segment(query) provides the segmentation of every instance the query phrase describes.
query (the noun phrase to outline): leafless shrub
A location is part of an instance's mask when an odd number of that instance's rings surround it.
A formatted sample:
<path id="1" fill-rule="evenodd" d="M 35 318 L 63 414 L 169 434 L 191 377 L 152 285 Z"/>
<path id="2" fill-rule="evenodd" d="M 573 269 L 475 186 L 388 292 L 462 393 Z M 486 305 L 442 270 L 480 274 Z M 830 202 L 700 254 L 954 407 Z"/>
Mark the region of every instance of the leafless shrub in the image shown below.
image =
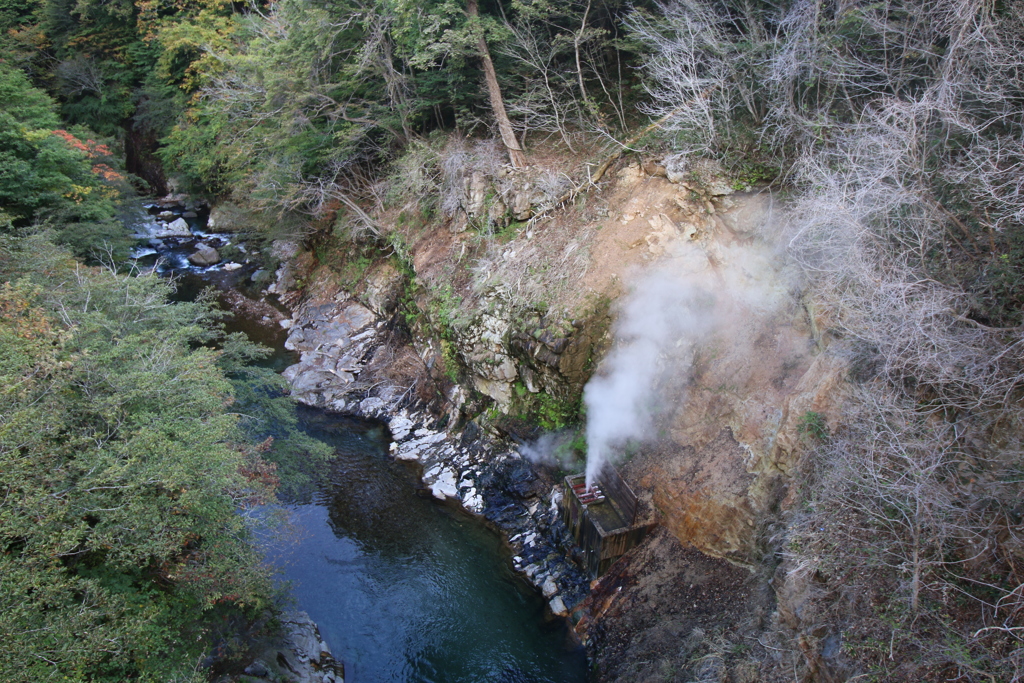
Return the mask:
<path id="1" fill-rule="evenodd" d="M 681 133 L 676 139 L 681 151 L 714 157 L 724 151 L 725 142 L 741 128 L 740 121 L 747 120 L 755 128 L 764 120 L 763 87 L 760 66 L 770 45 L 762 13 L 752 10 L 752 3 L 736 2 L 721 6 L 700 0 L 676 0 L 658 5 L 658 17 L 635 11 L 627 20 L 627 26 L 634 38 L 651 50 L 643 65 L 650 79 L 646 87 L 651 100 L 640 108 L 655 118 L 664 120 L 663 129 Z"/>
<path id="2" fill-rule="evenodd" d="M 60 80 L 61 87 L 64 92 L 71 95 L 77 95 L 89 93 L 102 94 L 104 86 L 104 78 L 102 70 L 96 60 L 90 57 L 79 55 L 69 60 L 65 60 L 58 65 L 55 72 Z"/>
<path id="3" fill-rule="evenodd" d="M 1024 384 L 1024 337 L 1020 329 L 996 330 L 972 320 L 969 296 L 957 284 L 937 280 L 935 257 L 954 228 L 922 178 L 919 161 L 930 138 L 920 134 L 923 121 L 934 113 L 931 100 L 912 102 L 891 100 L 871 110 L 873 122 L 850 127 L 835 149 L 805 156 L 800 173 L 811 188 L 797 204 L 798 229 L 791 245 L 809 271 L 817 274 L 818 295 L 834 326 L 878 352 L 887 377 L 906 386 L 926 388 L 946 406 L 970 410 L 999 410 L 1015 398 Z"/>
<path id="4" fill-rule="evenodd" d="M 472 268 L 474 290 L 478 292 L 496 291 L 514 308 L 523 309 L 558 305 L 568 311 L 581 302 L 582 292 L 575 286 L 582 278 L 591 260 L 586 245 L 589 241 L 591 230 L 575 231 L 565 227 L 535 224 L 520 231 L 516 238 L 506 243 L 495 241 L 489 243 L 485 252 Z"/>
<path id="5" fill-rule="evenodd" d="M 441 153 L 441 167 L 442 179 L 440 191 L 442 214 L 448 217 L 454 216 L 458 211 L 465 208 L 466 196 L 466 181 L 475 172 L 493 181 L 505 162 L 505 157 L 496 140 L 477 141 L 474 145 L 460 137 L 455 137 L 445 147 Z"/>
<path id="6" fill-rule="evenodd" d="M 729 50 L 721 27 L 722 19 L 704 2 L 684 1 L 660 5 L 662 18 L 656 20 L 639 12 L 631 16 L 627 25 L 637 39 L 651 48 L 651 55 L 644 66 L 653 80 L 647 89 L 652 101 L 644 108 L 654 119 L 670 115 L 665 129 L 687 132 L 691 138 L 690 147 L 684 151 L 712 155 L 716 150 L 717 136 L 728 120 L 730 109 L 726 100 L 722 98 L 722 88 L 733 69 L 724 57 Z"/>
<path id="7" fill-rule="evenodd" d="M 454 216 L 463 206 L 465 199 L 465 182 L 467 170 L 470 165 L 471 156 L 464 141 L 459 139 L 449 144 L 441 162 L 441 168 L 442 180 L 440 192 L 440 202 L 442 213 L 447 217 Z"/>
<path id="8" fill-rule="evenodd" d="M 918 402 L 893 387 L 878 383 L 861 387 L 851 404 L 848 424 L 819 449 L 818 476 L 809 508 L 794 525 L 789 560 L 790 572 L 808 566 L 824 575 L 834 591 L 883 595 L 889 624 L 874 622 L 868 605 L 858 614 L 841 614 L 837 626 L 862 639 L 876 637 L 876 629 L 899 628 L 899 640 L 889 644 L 890 674 L 914 675 L 914 667 L 977 667 L 980 660 L 989 674 L 1013 672 L 1007 680 L 1017 680 L 1024 665 L 1024 641 L 1015 630 L 1007 633 L 1017 646 L 990 636 L 1024 626 L 1024 608 L 1011 554 L 1020 552 L 1019 528 L 1008 522 L 1007 511 L 1015 505 L 1020 485 L 1013 475 L 1024 463 L 1020 448 L 995 456 L 977 442 L 976 422 L 920 411 Z M 915 662 L 892 654 L 909 648 L 917 653 Z M 933 620 L 940 612 L 949 614 L 937 633 Z"/>
<path id="9" fill-rule="evenodd" d="M 965 680 L 1020 680 L 1024 669 L 1024 605 L 1021 601 L 1022 528 L 1011 512 L 1021 497 L 1021 403 L 1024 387 L 1024 327 L 997 328 L 979 316 L 964 266 L 994 256 L 999 233 L 1020 228 L 1022 216 L 1020 134 L 1024 120 L 1020 8 L 1000 13 L 987 3 L 965 0 L 936 4 L 909 1 L 896 13 L 888 6 L 854 2 L 837 6 L 813 0 L 795 3 L 780 20 L 776 48 L 765 79 L 771 94 L 769 129 L 777 143 L 797 144 L 801 152 L 793 174 L 802 188 L 794 207 L 792 251 L 810 274 L 817 303 L 834 333 L 851 341 L 876 372 L 857 389 L 845 415 L 846 426 L 815 453 L 819 478 L 810 488 L 810 511 L 793 526 L 790 571 L 818 570 L 832 592 L 815 600 L 836 628 L 863 636 L 852 652 L 867 659 L 876 640 L 888 638 L 882 669 L 895 678 L 914 678 L 923 669 L 958 671 Z M 874 602 L 844 605 L 842 596 L 891 591 Z M 839 41 L 832 32 L 841 23 L 847 36 Z M 874 610 L 898 621 L 891 629 Z"/>
<path id="10" fill-rule="evenodd" d="M 563 173 L 558 173 L 548 170 L 543 170 L 536 177 L 533 182 L 535 189 L 545 198 L 545 202 L 553 202 L 563 195 L 573 184 L 571 179 Z"/>
<path id="11" fill-rule="evenodd" d="M 444 181 L 444 177 L 441 165 L 442 156 L 432 145 L 422 141 L 413 141 L 406 148 L 401 156 L 395 160 L 388 178 L 388 197 L 392 202 L 403 203 L 418 203 L 432 201 L 436 196 Z"/>
<path id="12" fill-rule="evenodd" d="M 564 58 L 573 48 L 573 41 L 566 35 L 548 36 L 529 23 L 507 25 L 511 38 L 499 48 L 503 55 L 522 66 L 527 74 L 522 92 L 507 103 L 520 137 L 525 142 L 527 134 L 533 132 L 557 134 L 570 151 L 575 151 L 574 139 L 586 126 L 588 115 L 577 85 L 577 75 L 570 69 Z"/>

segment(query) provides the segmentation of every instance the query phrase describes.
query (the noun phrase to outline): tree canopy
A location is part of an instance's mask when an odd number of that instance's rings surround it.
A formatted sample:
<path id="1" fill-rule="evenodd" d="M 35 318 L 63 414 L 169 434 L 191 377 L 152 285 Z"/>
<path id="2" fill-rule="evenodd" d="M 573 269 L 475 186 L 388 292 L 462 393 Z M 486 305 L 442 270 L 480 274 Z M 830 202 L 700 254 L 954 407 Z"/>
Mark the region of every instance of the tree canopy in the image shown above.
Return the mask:
<path id="1" fill-rule="evenodd" d="M 9 681 L 45 680 L 57 674 L 72 680 L 187 680 L 206 654 L 271 605 L 272 587 L 249 539 L 249 523 L 239 510 L 271 498 L 276 476 L 239 429 L 233 387 L 219 364 L 224 353 L 210 348 L 212 313 L 207 303 L 168 303 L 168 284 L 155 276 L 142 277 L 82 266 L 41 237 L 0 242 L 0 386 L 0 578 L 0 676 Z"/>

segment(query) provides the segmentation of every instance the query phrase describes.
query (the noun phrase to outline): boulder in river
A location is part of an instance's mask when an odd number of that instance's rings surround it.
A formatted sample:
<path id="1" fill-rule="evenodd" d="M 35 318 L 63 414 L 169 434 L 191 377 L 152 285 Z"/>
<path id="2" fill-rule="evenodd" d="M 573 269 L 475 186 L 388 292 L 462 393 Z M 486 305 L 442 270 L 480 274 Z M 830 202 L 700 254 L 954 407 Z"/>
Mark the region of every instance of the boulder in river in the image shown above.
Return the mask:
<path id="1" fill-rule="evenodd" d="M 305 612 L 292 612 L 281 615 L 281 632 L 266 643 L 256 652 L 256 659 L 244 669 L 248 680 L 299 683 L 344 683 L 344 666 L 332 656 L 316 625 Z"/>
<path id="2" fill-rule="evenodd" d="M 156 237 L 188 237 L 192 235 L 188 224 L 183 218 L 177 218 L 157 233 Z"/>
<path id="3" fill-rule="evenodd" d="M 197 251 L 189 256 L 188 259 L 191 263 L 197 266 L 210 266 L 219 262 L 221 258 L 217 250 L 200 242 L 197 246 Z"/>
<path id="4" fill-rule="evenodd" d="M 223 269 L 226 271 L 232 271 L 240 269 L 244 266 L 236 262 L 230 262 L 223 265 Z"/>

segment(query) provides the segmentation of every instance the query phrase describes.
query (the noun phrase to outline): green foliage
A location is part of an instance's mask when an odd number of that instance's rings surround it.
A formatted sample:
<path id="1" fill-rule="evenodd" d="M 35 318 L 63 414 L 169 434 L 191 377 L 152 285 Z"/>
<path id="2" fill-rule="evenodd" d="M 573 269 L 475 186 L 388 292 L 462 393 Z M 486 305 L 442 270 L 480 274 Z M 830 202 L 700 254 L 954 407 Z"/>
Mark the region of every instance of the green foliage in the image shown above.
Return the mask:
<path id="1" fill-rule="evenodd" d="M 514 404 L 515 415 L 528 420 L 546 431 L 561 430 L 579 423 L 582 406 L 582 396 L 578 395 L 565 398 L 559 398 L 545 391 L 532 393 L 518 380 L 513 386 L 515 399 Z M 577 435 L 577 439 L 585 439 L 584 435 Z M 585 442 L 583 448 L 585 452 Z"/>
<path id="2" fill-rule="evenodd" d="M 748 158 L 742 160 L 732 172 L 734 181 L 732 186 L 734 190 L 741 191 L 747 190 L 752 186 L 773 182 L 780 174 L 779 168 L 768 163 L 756 161 Z"/>
<path id="3" fill-rule="evenodd" d="M 807 411 L 799 418 L 798 425 L 798 432 L 804 436 L 819 441 L 824 441 L 828 439 L 829 435 L 829 430 L 825 416 L 820 413 L 812 411 Z"/>
<path id="4" fill-rule="evenodd" d="M 261 367 L 254 363 L 270 354 L 270 349 L 253 344 L 240 333 L 234 333 L 222 340 L 219 364 L 227 379 L 231 382 L 234 399 L 231 409 L 239 417 L 238 428 L 247 441 L 261 444 L 261 457 L 275 466 L 274 474 L 279 494 L 288 501 L 308 501 L 333 451 L 328 445 L 310 436 L 300 427 L 295 404 L 287 394 L 288 383 L 281 375 L 268 368 Z"/>
<path id="5" fill-rule="evenodd" d="M 443 337 L 439 339 L 446 377 L 453 382 L 457 382 L 459 378 L 460 361 L 457 350 L 454 343 Z"/>
<path id="6" fill-rule="evenodd" d="M 464 322 L 461 316 L 462 298 L 455 291 L 451 284 L 446 282 L 429 289 L 429 317 L 436 327 L 439 334 L 449 341 L 453 341 L 453 331 L 458 327 L 462 327 Z"/>
<path id="7" fill-rule="evenodd" d="M 386 80 L 374 72 L 382 63 L 366 56 L 375 46 L 366 42 L 377 16 L 369 9 L 348 4 L 321 6 L 296 0 L 276 3 L 267 15 L 244 16 L 237 23 L 235 42 L 201 42 L 209 56 L 190 63 L 194 74 L 191 82 L 204 85 L 193 105 L 165 141 L 161 158 L 195 187 L 214 193 L 246 192 L 254 203 L 278 211 L 305 208 L 325 198 L 308 195 L 306 182 L 323 175 L 332 177 L 353 162 L 373 158 L 375 146 L 400 133 L 409 108 L 388 106 Z M 187 44 L 180 27 L 162 33 L 168 47 Z"/>
<path id="8" fill-rule="evenodd" d="M 341 286 L 350 291 L 357 289 L 364 279 L 366 273 L 379 255 L 379 250 L 376 245 L 351 239 L 336 227 L 334 233 L 323 237 L 312 247 L 318 263 L 329 268 L 338 275 Z M 336 225 L 342 223 L 340 215 Z"/>
<path id="9" fill-rule="evenodd" d="M 7 105 L 0 113 L 0 209 L 9 216 L 13 227 L 25 228 L 42 223 L 51 228 L 60 242 L 69 246 L 79 255 L 89 255 L 93 250 L 110 248 L 117 254 L 127 249 L 126 230 L 116 219 L 116 210 L 126 186 L 123 176 L 112 168 L 114 161 L 108 148 L 88 138 L 88 131 L 75 131 L 78 135 L 60 129 L 51 99 L 30 84 L 22 72 L 0 62 L 0 95 Z"/>
<path id="10" fill-rule="evenodd" d="M 206 303 L 169 305 L 167 283 L 154 276 L 136 277 L 83 267 L 43 238 L 0 242 L 0 387 L 0 485 L 6 503 L 0 507 L 0 678 L 9 681 L 63 679 L 105 681 L 190 679 L 200 658 L 217 642 L 268 608 L 272 594 L 270 582 L 250 541 L 246 517 L 237 514 L 238 507 L 264 502 L 272 495 L 274 471 L 246 441 L 229 409 L 236 402 L 232 384 L 219 367 L 223 354 L 208 347 L 215 318 Z"/>

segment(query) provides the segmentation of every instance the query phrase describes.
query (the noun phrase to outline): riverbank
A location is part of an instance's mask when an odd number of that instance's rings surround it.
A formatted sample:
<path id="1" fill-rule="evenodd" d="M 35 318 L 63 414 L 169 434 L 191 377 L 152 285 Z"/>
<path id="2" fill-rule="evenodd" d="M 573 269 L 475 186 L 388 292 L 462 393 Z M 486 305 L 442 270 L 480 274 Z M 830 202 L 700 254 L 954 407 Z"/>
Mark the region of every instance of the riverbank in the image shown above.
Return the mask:
<path id="1" fill-rule="evenodd" d="M 415 391 L 383 392 L 385 379 L 414 378 L 423 370 L 422 363 L 406 362 L 404 376 L 395 360 L 411 361 L 407 349 L 396 349 L 395 326 L 351 299 L 330 305 L 308 299 L 295 308 L 291 319 L 281 314 L 265 297 L 251 300 L 252 287 L 240 292 L 246 274 L 179 262 L 165 274 L 176 276 L 180 298 L 190 299 L 207 286 L 215 286 L 220 303 L 235 314 L 228 320 L 228 330 L 245 332 L 251 339 L 284 348 L 267 361 L 280 370 L 288 358 L 301 360 L 283 373 L 291 382 L 293 397 L 308 406 L 366 418 L 389 426 L 389 458 L 416 472 L 421 495 L 444 502 L 478 518 L 500 537 L 508 567 L 543 597 L 547 620 L 562 618 L 586 596 L 587 580 L 568 559 L 572 547 L 551 503 L 555 488 L 552 475 L 538 472 L 524 460 L 511 443 L 470 425 L 457 426 Z M 344 680 L 343 665 L 333 659 L 317 625 L 304 612 L 285 612 L 279 635 L 258 643 L 244 672 L 232 678 L 241 681 L 287 680 L 299 683 Z M 309 394 L 311 373 L 328 373 L 344 390 L 316 381 L 317 392 Z M 370 397 L 353 400 L 368 382 L 377 387 Z"/>
<path id="2" fill-rule="evenodd" d="M 305 405 L 382 421 L 391 430 L 390 456 L 419 466 L 422 487 L 436 498 L 485 519 L 506 538 L 514 553 L 513 566 L 545 596 L 552 614 L 563 617 L 587 595 L 589 581 L 572 560 L 573 544 L 557 514 L 560 489 L 551 473 L 534 467 L 510 440 L 481 429 L 476 423 L 459 420 L 457 394 L 444 400 L 423 391 L 429 383 L 428 368 L 409 344 L 403 344 L 394 323 L 347 296 L 338 301 L 309 298 L 282 324 L 290 331 L 285 347 L 300 354 L 300 362 L 287 368 L 282 375 L 291 383 L 293 399 Z"/>

